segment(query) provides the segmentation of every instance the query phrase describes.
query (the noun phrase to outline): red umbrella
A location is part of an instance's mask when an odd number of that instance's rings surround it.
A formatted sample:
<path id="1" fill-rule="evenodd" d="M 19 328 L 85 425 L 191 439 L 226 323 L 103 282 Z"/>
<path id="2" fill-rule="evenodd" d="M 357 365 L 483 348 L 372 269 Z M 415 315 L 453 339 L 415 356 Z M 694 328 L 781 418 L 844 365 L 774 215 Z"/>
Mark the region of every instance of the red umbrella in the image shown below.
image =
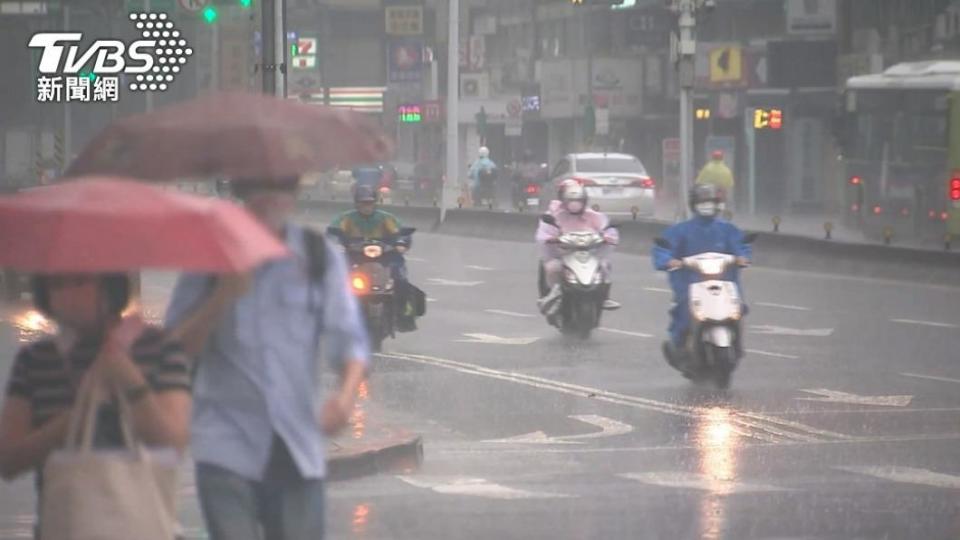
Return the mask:
<path id="1" fill-rule="evenodd" d="M 235 179 L 273 179 L 299 176 L 304 173 L 324 171 L 334 166 L 384 161 L 392 151 L 390 143 L 378 127 L 357 113 L 256 94 L 240 93 L 218 93 L 155 111 L 122 119 L 107 127 L 78 157 L 66 175 L 112 174 L 155 180 L 167 180 L 179 178 L 202 178 L 220 175 Z"/>
<path id="2" fill-rule="evenodd" d="M 270 259 L 281 257 L 288 253 L 286 247 L 244 209 L 226 201 L 190 196 L 129 180 L 104 177 L 93 177 L 30 190 L 0 198 L 0 265 L 27 272 L 60 273 L 124 272 L 144 268 L 179 269 L 206 272 L 240 272 L 251 269 Z"/>

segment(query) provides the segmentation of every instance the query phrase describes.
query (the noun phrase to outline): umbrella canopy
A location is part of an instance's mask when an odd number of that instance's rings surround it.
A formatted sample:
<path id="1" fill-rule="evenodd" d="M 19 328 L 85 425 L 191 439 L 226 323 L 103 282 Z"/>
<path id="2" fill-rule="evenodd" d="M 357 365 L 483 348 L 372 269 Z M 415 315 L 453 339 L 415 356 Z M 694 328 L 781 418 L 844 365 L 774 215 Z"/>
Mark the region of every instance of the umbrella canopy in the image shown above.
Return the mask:
<path id="1" fill-rule="evenodd" d="M 201 198 L 164 190 L 144 183 L 114 178 L 94 177 L 29 190 L 13 195 L 0 197 L 0 265 L 27 272 L 50 273 L 80 273 L 125 272 L 143 268 L 176 269 L 206 272 L 242 272 L 289 253 L 284 245 L 243 208 L 222 200 Z"/>
<path id="2" fill-rule="evenodd" d="M 393 146 L 377 126 L 359 114 L 327 107 L 309 105 L 259 94 L 241 93 L 217 93 L 152 112 L 128 117 L 111 124 L 87 146 L 67 172 L 68 176 L 111 174 L 154 180 L 224 176 L 234 179 L 266 180 L 299 176 L 303 174 L 358 163 L 383 161 L 389 157 Z"/>

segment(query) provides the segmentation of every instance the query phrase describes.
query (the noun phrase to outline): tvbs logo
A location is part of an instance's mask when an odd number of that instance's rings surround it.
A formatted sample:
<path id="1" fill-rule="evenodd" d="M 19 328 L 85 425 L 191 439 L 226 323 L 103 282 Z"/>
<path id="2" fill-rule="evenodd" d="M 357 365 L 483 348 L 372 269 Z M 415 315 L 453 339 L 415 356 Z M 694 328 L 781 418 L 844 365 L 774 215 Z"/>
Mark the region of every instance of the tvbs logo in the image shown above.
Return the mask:
<path id="1" fill-rule="evenodd" d="M 37 101 L 118 101 L 121 76 L 133 92 L 166 91 L 194 52 L 165 13 L 131 13 L 130 19 L 141 33 L 142 39 L 127 43 L 113 39 L 98 39 L 84 49 L 80 43 L 84 34 L 77 32 L 42 32 L 33 35 L 28 46 L 41 51 L 38 69 Z"/>

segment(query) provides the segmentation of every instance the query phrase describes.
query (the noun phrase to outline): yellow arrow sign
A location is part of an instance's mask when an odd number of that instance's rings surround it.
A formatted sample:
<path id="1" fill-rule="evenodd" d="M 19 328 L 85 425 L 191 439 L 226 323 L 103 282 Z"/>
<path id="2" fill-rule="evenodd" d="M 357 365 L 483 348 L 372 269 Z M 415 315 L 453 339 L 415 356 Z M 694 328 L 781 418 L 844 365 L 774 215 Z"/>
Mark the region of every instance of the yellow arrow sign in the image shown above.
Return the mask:
<path id="1" fill-rule="evenodd" d="M 710 71 L 710 83 L 719 83 L 740 82 L 743 78 L 743 58 L 741 47 L 730 46 L 728 47 L 721 47 L 710 51 L 709 59 Z"/>

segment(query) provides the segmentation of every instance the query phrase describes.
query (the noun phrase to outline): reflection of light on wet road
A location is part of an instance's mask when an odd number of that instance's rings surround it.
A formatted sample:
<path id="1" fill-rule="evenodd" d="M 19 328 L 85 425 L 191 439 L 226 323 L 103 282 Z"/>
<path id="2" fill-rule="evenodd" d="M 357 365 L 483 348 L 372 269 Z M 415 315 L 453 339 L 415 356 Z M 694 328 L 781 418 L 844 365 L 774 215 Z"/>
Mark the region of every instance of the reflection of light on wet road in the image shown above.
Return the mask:
<path id="1" fill-rule="evenodd" d="M 701 539 L 718 540 L 723 538 L 727 524 L 726 507 L 726 496 L 732 492 L 732 484 L 736 478 L 736 465 L 739 436 L 736 432 L 731 421 L 731 411 L 721 407 L 714 407 L 707 410 L 700 420 L 697 429 L 697 443 L 700 453 L 700 473 L 706 478 L 710 491 L 703 496 L 701 503 Z"/>
<path id="2" fill-rule="evenodd" d="M 8 319 L 17 331 L 17 337 L 19 342 L 24 343 L 34 341 L 45 335 L 56 333 L 56 326 L 54 322 L 48 319 L 41 313 L 33 309 L 27 309 L 22 311 L 15 313 Z"/>
<path id="3" fill-rule="evenodd" d="M 362 503 L 355 507 L 353 515 L 353 527 L 352 529 L 354 533 L 361 534 L 366 532 L 370 513 L 370 505 Z"/>
<path id="4" fill-rule="evenodd" d="M 365 401 L 369 399 L 369 395 L 368 384 L 366 380 L 365 380 L 360 383 L 358 390 L 358 396 L 360 401 Z"/>

